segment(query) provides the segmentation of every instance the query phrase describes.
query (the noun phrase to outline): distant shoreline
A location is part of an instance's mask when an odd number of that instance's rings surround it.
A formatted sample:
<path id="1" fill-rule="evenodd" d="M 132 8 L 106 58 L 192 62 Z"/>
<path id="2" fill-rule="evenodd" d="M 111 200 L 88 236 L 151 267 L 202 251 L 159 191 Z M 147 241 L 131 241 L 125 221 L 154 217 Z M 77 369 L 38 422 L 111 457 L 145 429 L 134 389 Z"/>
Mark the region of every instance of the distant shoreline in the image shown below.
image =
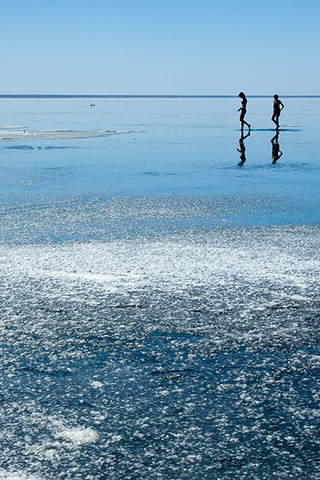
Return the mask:
<path id="1" fill-rule="evenodd" d="M 93 99 L 97 98 L 114 99 L 214 99 L 237 98 L 237 95 L 124 95 L 86 94 L 12 94 L 0 94 L 0 99 Z M 320 95 L 281 95 L 282 98 L 320 98 Z M 248 98 L 273 98 L 272 94 L 268 95 L 247 95 Z"/>

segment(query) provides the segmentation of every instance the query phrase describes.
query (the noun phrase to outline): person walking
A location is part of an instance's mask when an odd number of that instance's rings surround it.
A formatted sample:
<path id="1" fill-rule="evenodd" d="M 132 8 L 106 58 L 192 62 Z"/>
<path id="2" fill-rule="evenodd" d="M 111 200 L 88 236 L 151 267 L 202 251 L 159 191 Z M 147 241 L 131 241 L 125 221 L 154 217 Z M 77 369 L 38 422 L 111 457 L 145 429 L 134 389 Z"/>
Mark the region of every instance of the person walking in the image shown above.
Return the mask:
<path id="1" fill-rule="evenodd" d="M 271 120 L 275 123 L 276 127 L 276 129 L 279 129 L 279 120 L 280 114 L 284 107 L 284 105 L 279 98 L 280 97 L 276 94 L 274 95 L 273 106 L 273 114 L 271 118 Z"/>
<path id="2" fill-rule="evenodd" d="M 240 110 L 240 117 L 239 119 L 241 123 L 241 131 L 243 131 L 244 125 L 247 125 L 250 133 L 251 125 L 247 122 L 245 120 L 247 101 L 247 99 L 244 93 L 242 92 L 240 92 L 238 96 L 239 97 L 242 99 L 241 105 L 239 109 L 238 108 L 238 113 Z"/>

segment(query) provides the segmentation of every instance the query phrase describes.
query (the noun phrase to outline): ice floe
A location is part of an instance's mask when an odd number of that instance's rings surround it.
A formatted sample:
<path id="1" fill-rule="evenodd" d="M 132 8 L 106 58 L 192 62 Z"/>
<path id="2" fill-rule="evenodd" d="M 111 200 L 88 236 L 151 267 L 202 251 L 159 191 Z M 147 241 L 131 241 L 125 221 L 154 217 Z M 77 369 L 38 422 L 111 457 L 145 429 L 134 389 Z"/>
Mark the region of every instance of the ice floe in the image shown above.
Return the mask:
<path id="1" fill-rule="evenodd" d="M 106 130 L 88 131 L 82 130 L 29 130 L 22 127 L 0 127 L 0 142 L 26 141 L 47 140 L 74 139 L 97 137 L 106 137 L 111 135 L 115 135 L 131 133 L 129 130 L 116 130 L 112 131 Z"/>

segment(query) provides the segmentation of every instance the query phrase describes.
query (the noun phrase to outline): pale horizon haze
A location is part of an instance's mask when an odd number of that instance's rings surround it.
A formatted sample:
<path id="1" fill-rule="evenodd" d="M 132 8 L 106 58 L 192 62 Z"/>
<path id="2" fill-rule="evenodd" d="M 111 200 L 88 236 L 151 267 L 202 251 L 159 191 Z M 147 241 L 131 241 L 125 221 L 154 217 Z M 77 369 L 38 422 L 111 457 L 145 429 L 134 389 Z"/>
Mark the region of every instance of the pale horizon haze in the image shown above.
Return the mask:
<path id="1" fill-rule="evenodd" d="M 54 0 L 1 0 L 1 15 L 2 73 L 0 81 L 0 94 L 42 94 L 167 95 L 233 95 L 242 90 L 251 95 L 279 93 L 285 95 L 319 95 L 320 66 L 318 62 L 320 1 L 274 0 L 152 0 Z"/>

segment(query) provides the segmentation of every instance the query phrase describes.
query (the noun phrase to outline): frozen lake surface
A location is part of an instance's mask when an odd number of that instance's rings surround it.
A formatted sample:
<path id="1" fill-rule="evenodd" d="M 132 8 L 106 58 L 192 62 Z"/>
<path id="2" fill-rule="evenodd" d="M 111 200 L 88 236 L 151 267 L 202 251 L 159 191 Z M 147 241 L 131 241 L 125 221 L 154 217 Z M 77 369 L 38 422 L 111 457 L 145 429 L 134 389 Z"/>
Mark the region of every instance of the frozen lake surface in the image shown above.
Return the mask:
<path id="1" fill-rule="evenodd" d="M 320 398 L 319 303 L 320 248 L 319 207 L 319 126 L 320 99 L 284 98 L 283 127 L 277 138 L 283 155 L 275 165 L 271 159 L 273 131 L 270 119 L 272 99 L 249 99 L 248 118 L 254 129 L 246 140 L 246 162 L 239 167 L 238 99 L 95 99 L 96 106 L 90 109 L 90 100 L 1 99 L 0 125 L 24 127 L 33 131 L 127 131 L 126 135 L 90 138 L 18 140 L 0 143 L 0 213 L 1 217 L 0 262 L 1 302 L 0 479 L 17 480 L 90 479 L 178 479 L 274 479 L 319 480 L 319 403 Z"/>

